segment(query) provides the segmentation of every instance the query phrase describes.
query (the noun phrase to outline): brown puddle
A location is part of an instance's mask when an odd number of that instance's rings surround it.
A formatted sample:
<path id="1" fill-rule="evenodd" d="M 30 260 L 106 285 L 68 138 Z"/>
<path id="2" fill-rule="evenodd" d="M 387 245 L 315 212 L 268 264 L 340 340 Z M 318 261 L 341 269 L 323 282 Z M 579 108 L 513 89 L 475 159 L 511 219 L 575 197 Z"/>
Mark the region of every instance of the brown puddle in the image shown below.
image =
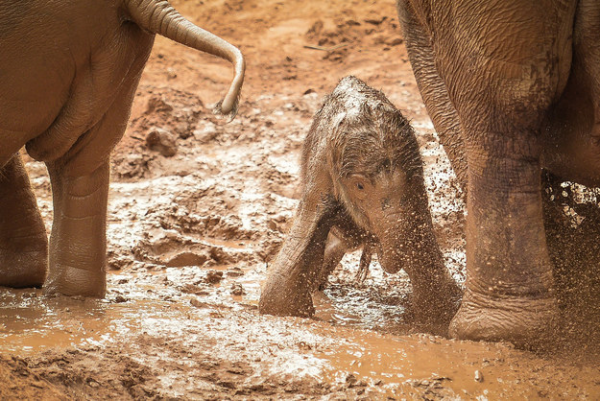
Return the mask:
<path id="1" fill-rule="evenodd" d="M 600 394 L 600 370 L 596 363 L 579 363 L 515 350 L 506 345 L 456 341 L 423 334 L 406 335 L 386 334 L 381 331 L 407 332 L 399 312 L 396 321 L 370 308 L 343 309 L 346 303 L 368 304 L 369 298 L 356 299 L 358 292 L 330 291 L 316 298 L 317 320 L 258 317 L 255 307 L 259 286 L 241 296 L 227 293 L 231 278 L 226 276 L 209 294 L 199 296 L 172 291 L 170 286 L 160 289 L 160 282 L 184 283 L 188 275 L 197 273 L 196 269 L 171 268 L 146 274 L 135 273 L 139 278 L 124 282 L 119 274 L 110 275 L 112 281 L 122 281 L 118 290 L 127 298 L 119 300 L 113 294 L 105 301 L 61 297 L 44 298 L 39 290 L 2 290 L 0 297 L 0 351 L 29 356 L 43 351 L 134 343 L 141 335 L 162 343 L 180 343 L 191 351 L 200 344 L 210 344 L 212 355 L 234 361 L 242 359 L 252 361 L 258 375 L 308 377 L 340 387 L 364 387 L 366 398 L 429 396 L 431 400 L 447 397 L 454 399 L 535 399 L 544 398 L 573 399 L 586 395 L 591 399 Z M 552 382 L 577 379 L 578 386 L 554 388 Z M 260 277 L 245 269 L 245 284 Z M 173 373 L 166 372 L 162 380 L 169 380 Z M 373 316 L 379 316 L 380 322 L 375 322 Z M 375 326 L 378 331 L 364 329 Z"/>
<path id="2" fill-rule="evenodd" d="M 600 370 L 596 364 L 583 364 L 574 369 L 556 368 L 556 359 L 546 359 L 523 351 L 515 350 L 505 345 L 458 341 L 454 341 L 426 335 L 396 336 L 342 328 L 337 328 L 336 335 L 343 339 L 335 349 L 321 352 L 328 362 L 323 373 L 323 380 L 342 382 L 350 380 L 348 371 L 359 380 L 373 381 L 390 397 L 405 396 L 418 388 L 423 389 L 435 398 L 456 397 L 467 399 L 536 399 L 548 397 L 556 399 L 574 399 L 586 395 L 593 399 L 600 394 Z M 551 385 L 569 379 L 580 379 L 579 386 L 558 388 Z M 548 393 L 548 387 L 541 391 L 539 386 L 526 385 L 531 382 L 546 383 L 554 392 Z M 316 352 L 315 356 L 320 357 L 321 353 Z"/>
<path id="3" fill-rule="evenodd" d="M 114 314 L 105 301 L 91 300 L 80 300 L 63 297 L 57 298 L 47 298 L 41 295 L 41 290 L 10 290 L 0 289 L 0 350 L 26 354 L 53 348 L 66 348 L 72 346 L 101 341 L 103 336 L 112 336 L 119 330 L 111 324 L 107 325 L 107 317 Z"/>

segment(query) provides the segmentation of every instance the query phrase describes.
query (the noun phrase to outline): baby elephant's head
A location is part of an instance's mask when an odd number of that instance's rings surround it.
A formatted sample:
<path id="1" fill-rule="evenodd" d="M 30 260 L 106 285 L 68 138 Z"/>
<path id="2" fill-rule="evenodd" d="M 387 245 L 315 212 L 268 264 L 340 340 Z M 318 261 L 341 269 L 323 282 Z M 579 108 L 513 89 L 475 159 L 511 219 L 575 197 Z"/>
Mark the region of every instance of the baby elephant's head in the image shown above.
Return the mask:
<path id="1" fill-rule="evenodd" d="M 346 97 L 339 100 L 345 102 L 346 110 L 335 125 L 336 133 L 332 142 L 329 156 L 333 172 L 335 195 L 346 208 L 357 225 L 375 235 L 381 243 L 380 261 L 383 268 L 390 273 L 394 273 L 402 267 L 399 261 L 403 256 L 397 254 L 402 249 L 407 249 L 406 244 L 411 242 L 411 238 L 406 238 L 406 233 L 416 231 L 410 229 L 411 224 L 419 224 L 419 214 L 428 207 L 423 181 L 422 164 L 415 135 L 409 123 L 404 117 L 385 97 L 382 93 L 363 84 L 356 88 L 348 85 L 344 91 Z"/>

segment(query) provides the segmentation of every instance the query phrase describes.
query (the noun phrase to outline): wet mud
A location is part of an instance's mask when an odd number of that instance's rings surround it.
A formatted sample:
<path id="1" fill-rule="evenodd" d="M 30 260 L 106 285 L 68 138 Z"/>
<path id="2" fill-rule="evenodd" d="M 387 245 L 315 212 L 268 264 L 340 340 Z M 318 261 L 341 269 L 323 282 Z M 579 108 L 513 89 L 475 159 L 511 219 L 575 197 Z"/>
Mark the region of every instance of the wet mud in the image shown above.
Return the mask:
<path id="1" fill-rule="evenodd" d="M 397 24 L 393 1 L 333 1 L 325 8 L 322 2 L 230 1 L 203 2 L 175 0 L 171 3 L 195 22 L 238 45 L 247 57 L 248 73 L 238 117 L 227 125 L 209 112 L 227 87 L 231 72 L 227 64 L 159 38 L 139 87 L 128 131 L 113 155 L 108 224 L 108 295 L 102 300 L 43 295 L 40 289 L 0 290 L 0 399 L 389 399 L 597 399 L 600 395 L 599 350 L 592 344 L 569 343 L 547 352 L 518 351 L 508 344 L 464 342 L 428 334 L 411 323 L 410 282 L 405 274 L 386 275 L 374 259 L 364 283 L 354 281 L 361 253 L 347 254 L 322 293 L 315 294 L 316 317 L 312 319 L 260 316 L 257 311 L 260 285 L 291 224 L 300 193 L 299 161 L 301 147 L 314 113 L 339 79 L 352 73 L 383 92 L 413 122 L 426 169 L 426 183 L 437 236 L 448 268 L 457 281 L 464 282 L 464 207 L 456 181 L 425 112 L 409 66 Z M 43 165 L 28 158 L 27 165 L 48 230 L 52 221 L 50 184 Z"/>

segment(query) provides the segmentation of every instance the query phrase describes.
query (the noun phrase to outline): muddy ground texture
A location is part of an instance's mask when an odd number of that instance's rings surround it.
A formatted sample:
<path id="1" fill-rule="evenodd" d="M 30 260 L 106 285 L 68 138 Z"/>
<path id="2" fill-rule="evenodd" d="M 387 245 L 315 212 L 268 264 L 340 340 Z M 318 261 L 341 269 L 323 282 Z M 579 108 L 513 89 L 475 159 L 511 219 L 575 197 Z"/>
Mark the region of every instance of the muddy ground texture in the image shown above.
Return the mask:
<path id="1" fill-rule="evenodd" d="M 229 64 L 159 38 L 139 87 L 129 128 L 114 154 L 108 222 L 109 259 L 108 294 L 105 300 L 43 296 L 41 289 L 0 290 L 0 399 L 482 399 L 598 399 L 600 395 L 600 369 L 597 349 L 571 345 L 558 352 L 537 354 L 513 349 L 510 345 L 457 341 L 418 332 L 406 319 L 410 286 L 405 274 L 385 275 L 374 260 L 367 281 L 355 283 L 359 254 L 347 254 L 323 293 L 315 295 L 316 319 L 277 318 L 257 314 L 259 286 L 289 227 L 299 196 L 299 152 L 313 115 L 326 95 L 344 75 L 355 75 L 382 91 L 413 121 L 426 165 L 427 183 L 436 230 L 448 267 L 459 282 L 464 281 L 463 204 L 454 178 L 426 113 L 411 73 L 392 1 L 317 1 L 224 1 L 172 0 L 173 4 L 194 22 L 238 45 L 247 57 L 248 72 L 238 117 L 228 125 L 209 114 L 213 104 L 224 94 L 232 74 Z M 49 230 L 52 219 L 50 185 L 43 165 L 30 160 L 27 164 Z"/>

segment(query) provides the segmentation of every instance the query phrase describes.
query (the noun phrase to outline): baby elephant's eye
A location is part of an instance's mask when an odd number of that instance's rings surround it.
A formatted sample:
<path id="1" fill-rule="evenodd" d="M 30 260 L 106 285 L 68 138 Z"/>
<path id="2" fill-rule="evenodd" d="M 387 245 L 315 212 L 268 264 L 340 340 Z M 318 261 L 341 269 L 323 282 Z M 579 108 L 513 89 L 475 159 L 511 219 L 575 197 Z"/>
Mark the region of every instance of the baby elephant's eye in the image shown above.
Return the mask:
<path id="1" fill-rule="evenodd" d="M 360 182 L 357 182 L 356 185 L 358 190 L 362 190 L 364 189 L 364 185 Z"/>

